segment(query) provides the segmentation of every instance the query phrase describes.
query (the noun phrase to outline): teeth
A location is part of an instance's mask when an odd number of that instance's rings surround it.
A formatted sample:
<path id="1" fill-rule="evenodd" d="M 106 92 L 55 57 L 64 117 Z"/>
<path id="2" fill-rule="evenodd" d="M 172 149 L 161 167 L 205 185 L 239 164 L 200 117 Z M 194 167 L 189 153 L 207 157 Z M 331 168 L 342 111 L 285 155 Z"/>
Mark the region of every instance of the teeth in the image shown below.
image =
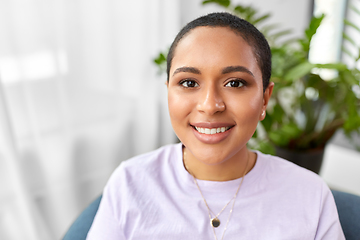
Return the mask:
<path id="1" fill-rule="evenodd" d="M 222 132 L 224 132 L 229 129 L 231 128 L 229 127 L 213 128 L 209 129 L 211 128 L 203 128 L 195 127 L 196 130 L 201 133 L 208 134 L 214 134 Z"/>

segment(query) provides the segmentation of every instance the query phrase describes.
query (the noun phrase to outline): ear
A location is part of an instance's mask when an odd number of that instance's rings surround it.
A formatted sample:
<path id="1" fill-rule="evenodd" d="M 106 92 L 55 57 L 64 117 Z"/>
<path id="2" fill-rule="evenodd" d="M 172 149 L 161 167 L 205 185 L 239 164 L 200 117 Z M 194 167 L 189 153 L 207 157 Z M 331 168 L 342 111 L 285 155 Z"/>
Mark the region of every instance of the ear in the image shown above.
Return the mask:
<path id="1" fill-rule="evenodd" d="M 264 119 L 266 115 L 266 109 L 268 104 L 273 91 L 274 85 L 274 83 L 273 82 L 269 82 L 269 84 L 263 95 L 263 104 L 261 113 L 259 119 L 260 121 L 264 120 Z"/>
<path id="2" fill-rule="evenodd" d="M 169 80 L 165 81 L 165 85 L 166 85 L 168 89 L 169 85 L 169 81 L 167 81 Z"/>

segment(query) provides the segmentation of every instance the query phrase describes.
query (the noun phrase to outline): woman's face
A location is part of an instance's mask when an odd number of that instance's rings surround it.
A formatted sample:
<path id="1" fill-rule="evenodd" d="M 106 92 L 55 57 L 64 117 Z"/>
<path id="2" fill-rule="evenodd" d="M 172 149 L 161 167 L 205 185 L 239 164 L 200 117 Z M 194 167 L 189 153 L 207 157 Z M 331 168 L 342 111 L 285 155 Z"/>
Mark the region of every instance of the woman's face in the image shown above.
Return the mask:
<path id="1" fill-rule="evenodd" d="M 169 74 L 168 91 L 168 104 L 172 125 L 177 136 L 195 158 L 204 163 L 212 165 L 221 163 L 231 158 L 241 157 L 241 152 L 247 151 L 246 144 L 253 134 L 259 121 L 265 117 L 264 113 L 272 90 L 272 83 L 263 94 L 262 75 L 252 50 L 242 37 L 225 27 L 197 27 L 189 32 L 178 44 L 176 48 Z"/>

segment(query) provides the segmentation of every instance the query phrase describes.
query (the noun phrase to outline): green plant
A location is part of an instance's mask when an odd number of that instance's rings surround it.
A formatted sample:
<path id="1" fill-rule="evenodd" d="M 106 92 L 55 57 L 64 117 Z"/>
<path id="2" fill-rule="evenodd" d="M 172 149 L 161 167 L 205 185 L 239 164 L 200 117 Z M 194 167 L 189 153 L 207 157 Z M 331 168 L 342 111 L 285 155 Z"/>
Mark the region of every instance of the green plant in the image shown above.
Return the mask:
<path id="1" fill-rule="evenodd" d="M 325 16 L 313 17 L 302 38 L 285 41 L 280 41 L 280 37 L 289 34 L 289 30 L 277 31 L 277 25 L 265 23 L 271 14 L 260 15 L 252 6 L 232 5 L 230 0 L 206 0 L 202 4 L 216 4 L 220 6 L 257 26 L 267 38 L 271 47 L 272 57 L 272 76 L 271 80 L 275 85 L 265 120 L 262 121 L 249 144 L 253 147 L 267 153 L 275 153 L 274 146 L 296 150 L 322 149 L 338 129 L 342 129 L 351 141 L 353 133 L 360 133 L 360 71 L 355 67 L 351 68 L 341 62 L 329 64 L 319 64 L 309 62 L 308 57 L 311 41 Z M 350 55 L 355 63 L 360 60 L 360 49 L 350 37 L 344 34 L 344 39 L 359 49 L 359 56 L 352 56 L 348 50 L 344 49 L 342 51 Z M 319 69 L 330 69 L 336 73 L 332 79 L 322 79 Z M 154 60 L 157 65 L 164 68 L 166 61 L 166 54 L 160 53 L 158 58 Z M 360 32 L 360 28 L 345 19 L 345 24 Z M 356 12 L 360 13 L 357 9 L 351 8 Z"/>
<path id="2" fill-rule="evenodd" d="M 305 32 L 305 36 L 290 44 L 285 44 L 271 47 L 272 53 L 273 68 L 271 81 L 275 82 L 271 105 L 267 112 L 267 116 L 260 126 L 266 133 L 262 136 L 254 135 L 253 144 L 265 152 L 274 153 L 273 145 L 288 149 L 299 150 L 319 149 L 324 148 L 326 144 L 338 129 L 342 129 L 346 135 L 352 141 L 352 133 L 360 133 L 360 96 L 359 92 L 360 72 L 356 67 L 351 68 L 342 63 L 323 64 L 309 63 L 308 56 L 311 40 L 323 20 L 324 15 L 317 17 L 313 17 Z M 319 73 L 319 69 L 332 69 L 336 74 L 332 79 L 323 79 Z M 348 25 L 360 31 L 354 24 L 344 22 Z M 354 62 L 359 61 L 359 57 L 353 57 Z M 346 41 L 354 42 L 348 37 Z"/>

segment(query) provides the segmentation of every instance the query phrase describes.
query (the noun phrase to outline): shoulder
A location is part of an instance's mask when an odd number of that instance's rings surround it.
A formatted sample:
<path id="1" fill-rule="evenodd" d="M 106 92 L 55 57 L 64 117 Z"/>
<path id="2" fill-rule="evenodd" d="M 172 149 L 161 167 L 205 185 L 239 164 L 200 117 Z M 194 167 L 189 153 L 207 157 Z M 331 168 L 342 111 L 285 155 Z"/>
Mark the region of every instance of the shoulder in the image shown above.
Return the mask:
<path id="1" fill-rule="evenodd" d="M 282 207 L 286 206 L 287 202 L 292 204 L 291 205 L 290 209 L 296 208 L 304 212 L 308 211 L 309 215 L 320 217 L 324 211 L 332 211 L 332 213 L 336 215 L 336 209 L 333 197 L 328 186 L 322 178 L 317 174 L 282 158 L 257 152 L 259 161 L 263 163 L 263 170 L 260 182 L 265 192 L 269 192 L 278 199 L 282 199 Z"/>
<path id="2" fill-rule="evenodd" d="M 322 202 L 331 195 L 331 191 L 325 182 L 320 176 L 313 172 L 282 158 L 257 152 L 259 164 L 262 166 L 260 171 L 258 171 L 258 177 L 257 177 L 259 188 L 264 190 L 266 192 L 271 192 L 279 197 L 287 198 L 299 203 L 300 204 L 313 204 L 319 207 L 324 203 Z"/>
<path id="3" fill-rule="evenodd" d="M 247 185 L 248 192 L 246 196 L 256 204 L 256 208 L 262 209 L 264 218 L 278 226 L 284 226 L 289 225 L 286 229 L 282 229 L 283 234 L 289 233 L 291 237 L 296 231 L 301 239 L 333 239 L 329 235 L 340 236 L 335 239 L 343 239 L 334 200 L 330 190 L 327 185 L 320 176 L 304 168 L 298 166 L 287 160 L 274 156 L 256 152 L 258 156 L 253 175 L 253 181 Z M 287 233 L 287 228 L 293 230 Z"/>
<path id="4" fill-rule="evenodd" d="M 127 183 L 132 182 L 136 179 L 138 182 L 142 179 L 147 178 L 150 174 L 154 178 L 167 169 L 175 167 L 176 160 L 181 156 L 181 144 L 170 144 L 172 145 L 167 145 L 153 151 L 143 154 L 134 157 L 129 159 L 122 162 L 113 173 L 110 178 L 107 185 L 112 185 L 112 183 L 117 183 L 117 184 L 126 180 Z"/>
<path id="5" fill-rule="evenodd" d="M 260 153 L 262 152 L 256 152 L 258 155 L 258 161 L 261 161 L 264 168 L 265 174 L 269 176 L 275 181 L 290 181 L 291 183 L 298 182 L 303 185 L 307 185 L 313 183 L 324 184 L 324 182 L 319 175 L 311 171 L 297 165 L 285 159 L 276 156 Z"/>
<path id="6" fill-rule="evenodd" d="M 156 167 L 160 164 L 166 164 L 166 162 L 170 161 L 173 159 L 177 158 L 181 152 L 181 144 L 171 144 L 159 148 L 153 151 L 139 155 L 129 159 L 122 162 L 118 168 L 118 169 L 122 169 L 126 171 L 130 171 L 133 169 L 141 170 L 145 170 L 152 167 Z"/>

